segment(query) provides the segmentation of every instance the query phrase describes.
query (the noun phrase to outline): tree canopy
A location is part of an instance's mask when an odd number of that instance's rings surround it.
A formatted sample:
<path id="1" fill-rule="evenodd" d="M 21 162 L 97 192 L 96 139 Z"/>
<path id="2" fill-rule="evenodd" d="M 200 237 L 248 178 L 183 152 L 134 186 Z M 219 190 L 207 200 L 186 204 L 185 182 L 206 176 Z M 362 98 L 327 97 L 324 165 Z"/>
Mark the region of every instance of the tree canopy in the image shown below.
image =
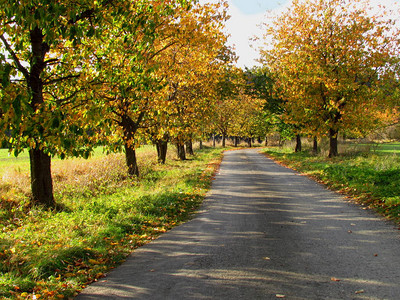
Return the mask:
<path id="1" fill-rule="evenodd" d="M 264 64 L 271 70 L 276 80 L 276 89 L 284 100 L 286 120 L 302 128 L 303 132 L 314 135 L 327 135 L 330 139 L 330 156 L 337 156 L 337 137 L 339 132 L 344 130 L 364 133 L 374 128 L 391 114 L 390 97 L 388 93 L 388 85 L 397 84 L 397 67 L 399 60 L 399 47 L 394 21 L 385 14 L 373 13 L 367 1 L 327 0 L 314 0 L 310 1 L 294 0 L 291 7 L 280 15 L 274 18 L 272 25 L 266 27 L 265 38 L 266 44 L 261 53 Z"/>

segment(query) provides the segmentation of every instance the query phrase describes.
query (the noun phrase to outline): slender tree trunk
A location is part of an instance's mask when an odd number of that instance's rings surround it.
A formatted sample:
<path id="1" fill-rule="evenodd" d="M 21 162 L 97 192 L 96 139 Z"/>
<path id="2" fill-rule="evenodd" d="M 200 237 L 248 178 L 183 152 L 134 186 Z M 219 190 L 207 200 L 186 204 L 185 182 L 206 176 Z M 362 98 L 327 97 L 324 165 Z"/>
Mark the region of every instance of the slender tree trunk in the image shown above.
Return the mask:
<path id="1" fill-rule="evenodd" d="M 329 131 L 330 143 L 329 156 L 330 158 L 338 156 L 338 130 L 330 129 Z"/>
<path id="2" fill-rule="evenodd" d="M 316 136 L 314 136 L 313 141 L 313 151 L 312 151 L 314 155 L 318 154 L 318 140 Z"/>
<path id="3" fill-rule="evenodd" d="M 265 146 L 268 146 L 268 136 L 265 136 Z"/>
<path id="4" fill-rule="evenodd" d="M 240 137 L 236 136 L 234 138 L 234 147 L 238 147 L 239 142 L 239 138 Z"/>
<path id="5" fill-rule="evenodd" d="M 250 147 L 251 149 L 252 145 L 252 139 L 250 138 L 248 138 L 247 142 L 248 140 L 248 147 Z"/>
<path id="6" fill-rule="evenodd" d="M 134 146 L 130 145 L 129 143 L 125 143 L 125 149 L 126 161 L 128 168 L 128 174 L 131 176 L 139 176 L 139 171 L 137 163 L 136 154 L 136 152 Z"/>
<path id="7" fill-rule="evenodd" d="M 222 147 L 224 148 L 226 145 L 226 135 L 224 132 L 222 135 Z"/>
<path id="8" fill-rule="evenodd" d="M 141 113 L 136 122 L 132 120 L 129 116 L 125 115 L 121 117 L 120 125 L 122 126 L 123 130 L 124 138 L 124 142 L 126 161 L 128 169 L 128 176 L 139 176 L 139 169 L 137 163 L 135 147 L 135 140 L 134 140 L 136 132 L 138 128 L 138 125 L 143 117 L 144 113 Z"/>
<path id="9" fill-rule="evenodd" d="M 199 142 L 199 149 L 203 149 L 203 143 L 201 139 Z"/>
<path id="10" fill-rule="evenodd" d="M 193 146 L 192 140 L 191 139 L 185 143 L 186 147 L 186 153 L 193 156 L 194 155 Z"/>
<path id="11" fill-rule="evenodd" d="M 186 154 L 184 144 L 183 142 L 178 141 L 176 144 L 177 149 L 177 153 L 178 159 L 182 160 L 186 160 Z"/>
<path id="12" fill-rule="evenodd" d="M 42 150 L 38 148 L 29 150 L 30 162 L 31 178 L 32 200 L 34 204 L 44 205 L 46 207 L 53 207 L 55 204 L 53 193 L 53 188 L 51 170 L 51 157 Z M 41 78 L 41 74 L 46 66 L 45 59 L 46 54 L 49 50 L 49 46 L 43 41 L 44 37 L 40 28 L 36 27 L 30 33 L 32 53 L 30 72 L 29 77 L 26 78 L 28 87 L 32 96 L 31 107 L 34 112 L 44 103 L 43 92 L 43 83 Z M 38 128 L 43 125 L 37 124 Z"/>
<path id="13" fill-rule="evenodd" d="M 301 138 L 300 134 L 297 134 L 296 137 L 296 141 L 295 152 L 301 152 L 302 150 Z"/>
<path id="14" fill-rule="evenodd" d="M 167 151 L 168 145 L 168 140 L 164 139 L 160 139 L 156 141 L 157 156 L 157 160 L 159 164 L 165 164 L 166 160 Z"/>

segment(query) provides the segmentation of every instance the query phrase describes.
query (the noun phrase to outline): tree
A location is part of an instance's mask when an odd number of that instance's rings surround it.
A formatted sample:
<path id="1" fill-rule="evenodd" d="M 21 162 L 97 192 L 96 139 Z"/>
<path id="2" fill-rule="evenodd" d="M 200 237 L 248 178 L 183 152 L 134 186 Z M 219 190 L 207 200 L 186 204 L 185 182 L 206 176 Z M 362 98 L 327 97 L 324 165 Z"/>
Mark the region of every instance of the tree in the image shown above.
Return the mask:
<path id="1" fill-rule="evenodd" d="M 166 84 L 163 96 L 157 98 L 159 102 L 149 113 L 148 124 L 153 140 L 157 144 L 158 153 L 165 154 L 166 142 L 167 138 L 176 144 L 179 158 L 186 159 L 185 145 L 190 155 L 192 140 L 203 134 L 203 128 L 210 118 L 215 97 L 215 83 L 223 63 L 219 57 L 225 50 L 226 35 L 221 31 L 227 18 L 225 5 L 196 5 L 181 17 L 180 31 L 183 35 L 178 42 L 167 49 L 160 58 L 157 73 L 162 75 Z M 159 161 L 163 162 L 165 158 L 159 156 Z"/>
<path id="2" fill-rule="evenodd" d="M 226 138 L 235 124 L 239 123 L 238 117 L 241 98 L 239 96 L 240 91 L 244 88 L 245 83 L 243 79 L 243 71 L 231 64 L 227 64 L 223 68 L 217 84 L 217 96 L 215 104 L 212 123 L 215 131 L 219 133 L 222 137 L 222 147 L 225 147 L 226 143 Z M 230 56 L 223 58 L 226 59 Z"/>
<path id="3" fill-rule="evenodd" d="M 29 1 L 18 1 L 0 0 L 0 62 L 1 90 L 0 127 L 4 138 L 8 139 L 10 149 L 13 149 L 16 156 L 27 147 L 30 155 L 32 202 L 49 207 L 55 205 L 51 174 L 51 156 L 59 154 L 63 157 L 67 155 L 88 156 L 91 148 L 90 140 L 95 124 L 87 122 L 83 105 L 84 101 L 82 91 L 88 84 L 88 79 L 79 75 L 83 69 L 81 41 L 93 37 L 102 18 L 96 13 L 101 12 L 101 16 L 107 15 L 110 1 L 99 2 L 94 0 L 77 1 L 43 1 L 36 3 Z"/>
<path id="4" fill-rule="evenodd" d="M 338 155 L 337 144 L 339 130 L 348 130 L 366 132 L 374 128 L 388 116 L 387 96 L 382 88 L 396 77 L 395 66 L 399 58 L 398 38 L 394 35 L 394 21 L 377 14 L 372 14 L 371 9 L 366 1 L 328 0 L 318 0 L 308 1 L 294 0 L 291 7 L 284 13 L 274 19 L 273 25 L 267 27 L 266 38 L 272 38 L 272 44 L 261 52 L 264 62 L 276 76 L 277 87 L 286 102 L 285 107 L 287 119 L 293 123 L 316 135 L 328 135 L 330 139 L 329 157 Z"/>
<path id="5" fill-rule="evenodd" d="M 132 2 L 130 6 L 126 8 L 125 14 L 114 21 L 104 33 L 105 41 L 100 39 L 93 49 L 93 59 L 95 63 L 93 73 L 97 74 L 96 81 L 98 85 L 97 91 L 98 96 L 96 106 L 103 110 L 103 118 L 110 121 L 108 130 L 113 133 L 106 142 L 114 150 L 118 150 L 122 146 L 125 151 L 126 160 L 128 169 L 128 174 L 132 176 L 140 176 L 136 158 L 137 134 L 142 127 L 151 110 L 157 110 L 160 99 L 164 97 L 165 84 L 164 75 L 159 72 L 159 65 L 162 55 L 171 47 L 178 44 L 188 29 L 181 25 L 183 17 L 190 9 L 190 1 L 169 0 L 171 1 L 140 1 Z"/>
<path id="6" fill-rule="evenodd" d="M 274 90 L 275 82 L 271 73 L 266 67 L 258 67 L 256 66 L 250 69 L 246 69 L 244 74 L 246 79 L 245 93 L 255 98 L 264 100 L 264 106 L 263 111 L 259 117 L 259 128 L 260 138 L 264 134 L 265 142 L 266 146 L 268 142 L 267 134 L 275 129 L 276 130 L 280 130 L 278 124 L 284 122 L 282 116 L 284 111 L 284 107 L 282 98 L 277 97 Z"/>

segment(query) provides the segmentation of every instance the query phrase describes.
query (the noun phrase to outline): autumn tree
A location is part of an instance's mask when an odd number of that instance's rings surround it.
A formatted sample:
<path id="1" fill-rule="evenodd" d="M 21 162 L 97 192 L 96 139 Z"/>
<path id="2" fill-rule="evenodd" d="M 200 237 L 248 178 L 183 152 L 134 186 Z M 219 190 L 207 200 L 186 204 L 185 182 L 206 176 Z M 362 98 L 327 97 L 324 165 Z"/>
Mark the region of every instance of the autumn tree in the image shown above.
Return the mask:
<path id="1" fill-rule="evenodd" d="M 232 64 L 227 64 L 223 69 L 220 77 L 217 83 L 217 95 L 214 108 L 213 121 L 214 131 L 222 136 L 222 146 L 225 147 L 226 143 L 226 139 L 234 125 L 238 120 L 238 116 L 241 98 L 239 97 L 240 91 L 244 88 L 245 83 L 243 75 L 243 71 Z"/>
<path id="2" fill-rule="evenodd" d="M 374 13 L 366 1 L 330 0 L 316 0 L 308 1 L 294 0 L 291 7 L 286 11 L 273 19 L 272 25 L 266 27 L 266 48 L 261 52 L 264 63 L 276 76 L 277 88 L 286 102 L 285 107 L 287 119 L 299 126 L 315 130 L 315 134 L 328 135 L 330 139 L 329 157 L 338 155 L 337 140 L 339 131 L 346 130 L 365 132 L 370 130 L 387 117 L 387 95 L 382 87 L 395 79 L 395 65 L 398 61 L 399 55 L 398 40 L 394 33 L 394 21 L 381 14 Z"/>
<path id="3" fill-rule="evenodd" d="M 249 147 L 251 147 L 253 138 L 265 137 L 267 130 L 266 121 L 267 121 L 265 113 L 263 109 L 265 105 L 265 100 L 252 96 L 248 94 L 242 89 L 236 97 L 237 105 L 235 109 L 235 114 L 234 121 L 230 129 L 230 133 L 235 136 L 238 137 L 246 138 L 248 142 Z"/>
<path id="4" fill-rule="evenodd" d="M 1 79 L 0 135 L 8 141 L 8 145 L 17 156 L 24 149 L 28 149 L 30 158 L 32 202 L 49 207 L 55 205 L 51 174 L 51 155 L 62 155 L 88 156 L 91 148 L 90 136 L 93 136 L 95 124 L 87 121 L 83 106 L 85 95 L 82 91 L 89 83 L 90 79 L 80 76 L 83 69 L 83 53 L 81 41 L 95 36 L 103 16 L 107 15 L 111 1 L 43 1 L 37 2 L 0 0 L 0 75 Z"/>
<path id="5" fill-rule="evenodd" d="M 135 176 L 139 175 L 135 152 L 140 140 L 149 140 L 146 135 L 150 134 L 152 140 L 167 139 L 169 135 L 168 129 L 162 129 L 158 133 L 150 127 L 160 124 L 164 116 L 176 94 L 173 87 L 171 92 L 172 81 L 181 90 L 184 82 L 196 82 L 195 77 L 197 61 L 201 61 L 207 65 L 203 57 L 208 57 L 208 52 L 212 53 L 212 47 L 219 42 L 221 34 L 220 27 L 225 17 L 217 11 L 219 5 L 201 5 L 191 1 L 176 0 L 164 1 L 136 1 L 127 6 L 124 16 L 117 19 L 109 25 L 102 38 L 93 47 L 93 74 L 96 74 L 96 86 L 97 102 L 95 106 L 101 108 L 103 118 L 110 121 L 108 131 L 112 133 L 105 142 L 111 149 L 118 151 L 122 147 L 125 151 L 128 173 Z M 178 77 L 182 79 L 178 82 L 174 79 Z"/>
<path id="6" fill-rule="evenodd" d="M 175 141 L 180 159 L 185 159 L 185 151 L 193 155 L 192 143 L 193 139 L 203 134 L 205 124 L 209 123 L 216 94 L 216 83 L 225 62 L 220 57 L 225 55 L 228 48 L 225 47 L 226 37 L 222 30 L 228 17 L 226 13 L 227 7 L 226 1 L 216 4 L 199 5 L 193 8 L 192 16 L 188 21 L 192 22 L 190 37 L 180 44 L 170 48 L 163 59 L 171 63 L 163 63 L 168 85 L 169 93 L 163 113 L 166 117 L 163 130 L 168 127 L 170 137 Z"/>
<path id="7" fill-rule="evenodd" d="M 255 98 L 264 100 L 264 105 L 262 115 L 259 121 L 261 127 L 259 130 L 265 134 L 265 145 L 268 144 L 267 134 L 273 131 L 280 131 L 281 126 L 277 126 L 284 123 L 283 116 L 284 110 L 283 99 L 278 96 L 275 90 L 275 81 L 269 69 L 262 66 L 255 66 L 249 69 L 247 67 L 244 73 L 246 82 L 245 93 Z"/>

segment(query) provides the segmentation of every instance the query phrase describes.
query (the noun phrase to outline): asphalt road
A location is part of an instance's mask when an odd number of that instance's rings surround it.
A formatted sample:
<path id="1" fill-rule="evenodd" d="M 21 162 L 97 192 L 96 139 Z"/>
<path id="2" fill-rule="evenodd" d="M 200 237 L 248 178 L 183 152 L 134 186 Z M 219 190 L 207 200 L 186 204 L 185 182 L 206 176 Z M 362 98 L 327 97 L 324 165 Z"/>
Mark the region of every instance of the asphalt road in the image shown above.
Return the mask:
<path id="1" fill-rule="evenodd" d="M 212 188 L 199 213 L 193 220 L 170 231 L 151 243 L 136 250 L 123 265 L 113 271 L 105 278 L 85 289 L 76 299 L 82 300 L 93 299 L 320 299 L 400 299 L 400 232 L 393 223 L 386 222 L 372 212 L 365 210 L 307 178 L 276 164 L 254 150 L 227 151 Z"/>

